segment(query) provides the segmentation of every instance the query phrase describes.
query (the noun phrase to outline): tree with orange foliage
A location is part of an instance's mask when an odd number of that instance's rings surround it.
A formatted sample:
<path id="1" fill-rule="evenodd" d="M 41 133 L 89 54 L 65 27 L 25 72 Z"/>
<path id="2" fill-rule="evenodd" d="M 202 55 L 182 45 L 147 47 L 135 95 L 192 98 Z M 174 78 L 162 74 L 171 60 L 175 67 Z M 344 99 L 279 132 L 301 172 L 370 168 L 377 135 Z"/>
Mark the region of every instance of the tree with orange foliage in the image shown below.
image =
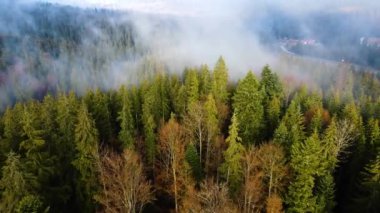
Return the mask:
<path id="1" fill-rule="evenodd" d="M 257 148 L 251 147 L 245 152 L 244 163 L 244 178 L 245 178 L 243 186 L 242 195 L 244 199 L 242 206 L 244 212 L 262 211 L 264 207 L 278 210 L 271 212 L 278 212 L 280 206 L 282 206 L 282 201 L 279 195 L 283 190 L 287 181 L 286 177 L 288 174 L 289 169 L 285 162 L 285 154 L 280 145 L 269 143 L 265 143 Z"/>
<path id="2" fill-rule="evenodd" d="M 182 127 L 180 125 L 172 115 L 170 120 L 165 124 L 162 127 L 159 131 L 159 142 L 158 147 L 159 155 L 158 159 L 159 164 L 157 165 L 159 169 L 160 173 L 158 178 L 162 178 L 163 184 L 170 185 L 166 189 L 170 188 L 174 194 L 175 206 L 175 211 L 178 212 L 179 208 L 179 191 L 183 182 L 181 175 L 184 169 L 185 159 L 185 147 Z"/>
<path id="3" fill-rule="evenodd" d="M 280 213 L 284 212 L 282 203 L 282 199 L 276 194 L 275 193 L 273 194 L 267 198 L 266 205 L 266 212 L 269 213 Z"/>
<path id="4" fill-rule="evenodd" d="M 245 152 L 244 159 L 244 182 L 242 192 L 243 199 L 242 210 L 244 212 L 251 212 L 260 211 L 264 205 L 262 205 L 263 199 L 264 190 L 263 181 L 263 173 L 260 169 L 260 164 L 257 149 L 252 146 Z"/>
<path id="5" fill-rule="evenodd" d="M 106 151 L 102 158 L 100 168 L 100 180 L 102 187 L 101 193 L 95 196 L 96 200 L 103 205 L 104 211 L 109 213 L 116 212 L 142 212 L 144 206 L 153 200 L 152 188 L 151 184 L 147 181 L 143 174 L 143 168 L 140 157 L 132 150 L 127 149 L 120 155 L 112 151 Z"/>

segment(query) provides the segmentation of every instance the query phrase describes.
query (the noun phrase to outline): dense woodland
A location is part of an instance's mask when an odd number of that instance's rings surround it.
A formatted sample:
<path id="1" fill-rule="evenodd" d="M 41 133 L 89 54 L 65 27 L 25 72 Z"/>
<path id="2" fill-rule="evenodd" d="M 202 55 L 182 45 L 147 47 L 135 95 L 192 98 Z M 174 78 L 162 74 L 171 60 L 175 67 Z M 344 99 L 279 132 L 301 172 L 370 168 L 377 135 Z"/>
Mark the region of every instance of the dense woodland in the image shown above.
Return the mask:
<path id="1" fill-rule="evenodd" d="M 0 19 L 12 27 L 0 30 L 0 212 L 269 212 L 380 212 L 380 80 L 378 75 L 344 63 L 335 63 L 279 54 L 279 63 L 255 72 L 249 71 L 237 81 L 236 70 L 230 71 L 221 56 L 213 67 L 205 65 L 178 70 L 171 70 L 148 56 L 149 49 L 140 43 L 132 24 L 119 13 L 102 10 L 89 10 L 45 4 L 20 9 L 0 8 Z M 118 88 L 120 81 L 133 77 L 132 68 L 125 69 L 117 63 L 137 60 L 134 79 Z"/>
<path id="2" fill-rule="evenodd" d="M 250 71 L 237 82 L 229 81 L 229 73 L 223 58 L 219 58 L 212 70 L 206 65 L 186 69 L 182 75 L 169 74 L 161 70 L 141 80 L 139 84 L 122 86 L 116 91 L 89 90 L 84 96 L 77 96 L 74 92 L 46 95 L 41 101 L 35 100 L 17 104 L 6 109 L 0 120 L 1 193 L 0 210 L 4 212 L 199 212 L 379 212 L 380 187 L 380 100 L 380 82 L 374 74 L 346 72 L 339 83 L 326 90 L 309 90 L 306 84 L 291 88 L 292 83 L 279 77 L 267 66 L 258 75 Z M 361 91 L 354 90 L 360 84 Z"/>
<path id="3" fill-rule="evenodd" d="M 28 100 L 32 97 L 40 99 L 45 95 L 47 91 L 53 92 L 58 91 L 68 91 L 72 90 L 83 94 L 87 88 L 110 88 L 119 80 L 114 76 L 125 68 L 121 64 L 137 61 L 146 50 L 139 42 L 135 41 L 137 38 L 135 30 L 132 25 L 128 14 L 102 9 L 82 9 L 74 7 L 49 4 L 45 3 L 40 3 L 13 8 L 11 3 L 9 7 L 0 7 L 0 96 L 3 101 L 0 105 L 0 110 L 11 103 Z M 132 72 L 131 65 L 127 68 Z"/>

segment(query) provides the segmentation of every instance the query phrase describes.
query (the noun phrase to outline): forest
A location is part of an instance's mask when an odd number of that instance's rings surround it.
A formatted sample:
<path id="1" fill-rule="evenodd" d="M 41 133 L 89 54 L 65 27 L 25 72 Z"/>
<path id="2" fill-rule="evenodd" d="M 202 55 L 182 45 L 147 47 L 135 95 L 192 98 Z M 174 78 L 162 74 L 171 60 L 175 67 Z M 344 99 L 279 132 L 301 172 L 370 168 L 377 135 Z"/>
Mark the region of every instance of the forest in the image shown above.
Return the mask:
<path id="1" fill-rule="evenodd" d="M 315 89 L 303 84 L 294 87 L 295 82 L 286 81 L 267 66 L 258 73 L 248 71 L 244 77 L 237 81 L 230 80 L 228 67 L 221 56 L 212 69 L 205 65 L 185 69 L 182 75 L 169 73 L 159 69 L 136 84 L 122 86 L 116 90 L 91 89 L 82 97 L 73 92 L 59 92 L 45 95 L 43 99 L 18 102 L 4 111 L 0 120 L 1 212 L 273 212 L 378 212 L 380 189 L 380 100 L 380 81 L 375 74 L 353 72 L 348 69 L 339 77 L 340 81 L 327 89 Z"/>
<path id="2" fill-rule="evenodd" d="M 228 58 L 218 57 L 215 64 L 201 64 L 177 71 L 151 55 L 153 51 L 143 39 L 129 13 L 99 9 L 88 9 L 44 3 L 17 8 L 0 6 L 0 212 L 24 213 L 69 212 L 203 212 L 207 213 L 254 212 L 276 213 L 281 212 L 380 212 L 380 77 L 377 72 L 360 66 L 279 53 L 275 53 L 276 63 L 265 66 L 260 70 L 243 70 L 229 69 Z M 273 32 L 262 32 L 267 43 L 271 43 L 276 38 L 288 37 L 293 24 L 276 13 Z M 159 40 L 161 26 L 171 32 L 182 26 L 166 17 L 153 23 L 157 25 L 149 34 L 150 38 Z M 377 50 L 362 49 L 361 54 L 377 64 Z M 158 17 L 145 15 L 148 21 Z M 324 38 L 330 38 L 324 29 Z"/>

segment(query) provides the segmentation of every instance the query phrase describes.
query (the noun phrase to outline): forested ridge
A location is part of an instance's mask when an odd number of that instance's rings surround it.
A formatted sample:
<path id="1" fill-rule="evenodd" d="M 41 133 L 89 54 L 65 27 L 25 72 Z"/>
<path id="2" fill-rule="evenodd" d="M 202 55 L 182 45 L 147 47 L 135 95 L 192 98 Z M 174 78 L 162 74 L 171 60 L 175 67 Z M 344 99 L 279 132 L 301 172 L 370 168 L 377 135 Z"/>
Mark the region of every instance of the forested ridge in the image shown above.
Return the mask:
<path id="1" fill-rule="evenodd" d="M 202 212 L 379 212 L 380 188 L 380 130 L 379 126 L 380 110 L 380 82 L 374 74 L 346 71 L 339 82 L 327 89 L 311 88 L 307 85 L 293 86 L 297 83 L 281 78 L 267 66 L 259 73 L 249 72 L 237 82 L 229 80 L 228 67 L 221 56 L 212 69 L 205 65 L 185 69 L 182 75 L 171 74 L 161 70 L 146 76 L 138 83 L 121 86 L 118 90 L 88 90 L 85 95 L 79 96 L 72 92 L 60 92 L 46 95 L 43 99 L 17 103 L 3 112 L 0 120 L 1 212 Z"/>

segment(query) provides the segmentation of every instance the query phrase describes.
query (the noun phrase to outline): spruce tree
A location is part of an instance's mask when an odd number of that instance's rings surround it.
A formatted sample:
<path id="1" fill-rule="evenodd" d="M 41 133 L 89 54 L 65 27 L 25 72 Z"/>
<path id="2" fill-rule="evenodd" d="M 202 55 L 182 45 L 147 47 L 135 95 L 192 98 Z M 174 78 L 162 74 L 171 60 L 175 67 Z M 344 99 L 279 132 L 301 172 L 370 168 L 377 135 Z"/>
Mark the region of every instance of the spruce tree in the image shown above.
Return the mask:
<path id="1" fill-rule="evenodd" d="M 125 87 L 121 87 L 119 91 L 121 98 L 122 103 L 121 110 L 118 114 L 117 120 L 120 122 L 120 126 L 119 139 L 122 143 L 122 147 L 125 148 L 132 148 L 134 145 L 134 136 L 135 132 L 134 127 L 134 122 L 133 117 L 131 111 L 131 104 L 130 97 L 129 97 L 127 89 Z"/>
<path id="2" fill-rule="evenodd" d="M 370 212 L 380 212 L 380 202 L 379 204 L 380 196 L 380 150 L 378 148 L 376 158 L 370 162 L 364 167 L 364 171 L 362 171 L 362 177 L 360 181 L 359 192 L 356 196 L 354 200 L 354 205 L 355 203 L 354 210 L 357 212 L 363 212 L 361 211 Z"/>
<path id="3" fill-rule="evenodd" d="M 291 148 L 291 159 L 290 164 L 295 174 L 294 180 L 289 187 L 286 201 L 289 206 L 288 211 L 291 212 L 315 212 L 317 208 L 316 203 L 316 198 L 313 192 L 315 185 L 315 180 L 316 176 L 321 175 L 323 171 L 321 171 L 320 162 L 321 149 L 318 135 L 319 134 L 315 133 L 303 142 L 298 142 L 293 144 Z"/>
<path id="4" fill-rule="evenodd" d="M 216 137 L 219 133 L 219 127 L 218 114 L 216 104 L 212 94 L 209 94 L 204 105 L 205 119 L 205 128 L 207 136 L 206 137 L 206 152 L 205 169 L 208 176 L 209 168 L 211 163 L 211 159 L 210 158 L 212 150 L 214 150 Z"/>
<path id="5" fill-rule="evenodd" d="M 185 71 L 185 87 L 187 100 L 186 103 L 188 109 L 190 107 L 199 100 L 199 83 L 197 70 L 189 69 Z"/>
<path id="6" fill-rule="evenodd" d="M 199 93 L 201 97 L 205 97 L 206 96 L 211 92 L 212 83 L 211 78 L 211 74 L 209 69 L 207 65 L 202 65 L 200 69 L 199 76 Z"/>
<path id="7" fill-rule="evenodd" d="M 218 103 L 226 103 L 229 95 L 227 90 L 228 76 L 228 70 L 224 61 L 223 57 L 219 57 L 219 58 L 214 68 L 214 70 L 212 76 L 213 77 L 212 82 L 212 91 L 215 98 Z"/>
<path id="8" fill-rule="evenodd" d="M 187 162 L 190 166 L 194 179 L 198 182 L 200 182 L 202 178 L 202 169 L 197 151 L 195 147 L 191 142 L 189 145 L 187 145 L 185 153 L 185 158 Z"/>
<path id="9" fill-rule="evenodd" d="M 2 177 L 0 181 L 0 187 L 2 192 L 0 202 L 0 208 L 1 212 L 14 212 L 19 202 L 28 192 L 28 184 L 23 170 L 21 161 L 20 160 L 20 156 L 11 151 L 8 155 L 4 166 L 2 169 Z"/>
<path id="10" fill-rule="evenodd" d="M 228 147 L 224 154 L 224 163 L 220 166 L 220 171 L 222 175 L 225 179 L 229 187 L 230 193 L 232 196 L 236 196 L 241 186 L 243 179 L 243 165 L 242 163 L 245 150 L 244 146 L 241 144 L 242 140 L 238 134 L 239 129 L 238 127 L 239 125 L 236 114 L 233 114 L 230 127 L 229 128 L 229 135 L 226 140 Z"/>
<path id="11" fill-rule="evenodd" d="M 272 132 L 276 129 L 278 124 L 281 111 L 281 103 L 283 96 L 283 90 L 282 85 L 276 73 L 273 73 L 269 67 L 270 66 L 265 66 L 262 71 L 261 74 L 260 89 L 263 93 L 264 120 L 265 124 L 265 136 L 266 138 L 270 137 Z"/>
<path id="12" fill-rule="evenodd" d="M 75 136 L 76 154 L 75 159 L 72 163 L 78 172 L 79 178 L 77 181 L 77 193 L 83 204 L 82 212 L 92 212 L 95 206 L 93 201 L 93 197 L 97 192 L 99 186 L 98 177 L 98 167 L 100 160 L 98 151 L 99 141 L 98 132 L 95 126 L 95 123 L 88 111 L 86 104 L 82 102 L 78 111 L 77 122 L 75 129 Z"/>
<path id="13" fill-rule="evenodd" d="M 233 97 L 233 106 L 236 116 L 239 121 L 239 133 L 241 136 L 244 143 L 249 144 L 257 143 L 261 141 L 262 136 L 264 113 L 263 104 L 262 106 L 263 95 L 259 88 L 259 83 L 254 74 L 250 71 L 243 80 L 240 81 L 236 89 L 236 91 Z"/>

